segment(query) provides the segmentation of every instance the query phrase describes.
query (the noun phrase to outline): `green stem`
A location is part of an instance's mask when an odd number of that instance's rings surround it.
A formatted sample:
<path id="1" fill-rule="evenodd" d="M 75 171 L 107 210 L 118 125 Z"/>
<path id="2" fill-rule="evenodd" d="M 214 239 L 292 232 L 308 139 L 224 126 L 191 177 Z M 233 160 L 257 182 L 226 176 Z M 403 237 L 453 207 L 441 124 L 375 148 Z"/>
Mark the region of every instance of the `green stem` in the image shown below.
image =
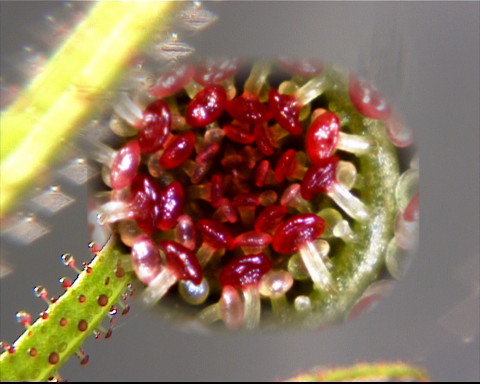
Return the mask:
<path id="1" fill-rule="evenodd" d="M 358 192 L 361 200 L 369 208 L 370 218 L 366 223 L 355 222 L 353 229 L 356 241 L 347 243 L 333 261 L 334 266 L 332 272 L 333 277 L 338 283 L 338 290 L 327 294 L 314 290 L 311 297 L 314 310 L 301 320 L 307 327 L 317 327 L 337 321 L 342 321 L 368 286 L 376 280 L 384 265 L 387 246 L 393 236 L 394 222 L 396 212 L 395 187 L 400 173 L 397 151 L 386 136 L 385 122 L 362 117 L 351 103 L 347 91 L 339 92 L 338 89 L 348 90 L 347 80 L 333 71 L 328 74 L 329 81 L 336 84 L 335 91 L 328 91 L 326 95 L 330 101 L 329 109 L 343 116 L 348 116 L 348 124 L 353 134 L 369 135 L 373 139 L 374 145 L 373 150 L 368 154 L 359 157 L 359 171 L 364 181 L 364 187 Z"/>
<path id="2" fill-rule="evenodd" d="M 55 55 L 49 61 L 41 74 L 34 79 L 18 98 L 1 116 L 0 145 L 0 170 L 2 177 L 0 188 L 0 217 L 4 217 L 12 208 L 14 204 L 42 171 L 48 170 L 52 161 L 87 118 L 101 106 L 100 96 L 111 89 L 134 56 L 142 49 L 154 32 L 165 27 L 178 2 L 99 2 L 94 6 L 81 24 L 77 27 Z"/>
<path id="3" fill-rule="evenodd" d="M 327 382 L 350 381 L 378 381 L 421 382 L 430 381 L 428 374 L 424 369 L 400 362 L 383 362 L 381 363 L 363 363 L 348 367 L 340 367 L 328 369 L 324 369 L 308 374 L 302 374 L 286 381 L 314 381 Z"/>
<path id="4" fill-rule="evenodd" d="M 7 351 L 0 355 L 0 381 L 47 381 L 68 360 L 70 356 L 78 351 L 83 343 L 99 326 L 104 318 L 108 315 L 111 308 L 120 298 L 133 278 L 133 273 L 127 273 L 119 266 L 127 254 L 123 252 L 115 240 L 111 240 L 90 264 L 90 271 L 83 271 L 76 280 L 55 303 L 51 304 L 46 311 L 49 317 L 37 319 L 17 340 L 14 344 L 15 352 L 11 353 Z M 52 363 L 56 358 L 58 354 L 58 362 Z"/>

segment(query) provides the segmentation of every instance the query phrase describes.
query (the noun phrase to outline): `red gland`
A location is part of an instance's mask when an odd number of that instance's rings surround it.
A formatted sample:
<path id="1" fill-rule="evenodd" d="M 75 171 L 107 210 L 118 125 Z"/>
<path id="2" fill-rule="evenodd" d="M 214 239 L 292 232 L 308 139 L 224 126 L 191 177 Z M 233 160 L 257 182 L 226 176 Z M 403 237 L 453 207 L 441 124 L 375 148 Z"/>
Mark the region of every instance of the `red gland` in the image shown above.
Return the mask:
<path id="1" fill-rule="evenodd" d="M 161 193 L 160 199 L 161 203 L 160 219 L 157 226 L 161 231 L 166 231 L 172 228 L 176 225 L 178 219 L 183 212 L 184 205 L 185 195 L 183 188 L 180 182 L 174 181 L 167 186 Z"/>
<path id="2" fill-rule="evenodd" d="M 407 205 L 403 213 L 403 217 L 405 221 L 412 222 L 418 222 L 419 220 L 419 193 L 416 193 Z"/>
<path id="3" fill-rule="evenodd" d="M 258 284 L 262 277 L 272 269 L 272 261 L 264 254 L 259 254 L 257 255 L 251 255 L 241 256 L 234 259 L 224 267 L 220 273 L 220 284 L 224 287 L 229 286 L 242 290 L 249 286 Z"/>
<path id="4" fill-rule="evenodd" d="M 131 250 L 132 264 L 135 272 L 137 276 L 143 283 L 148 284 L 156 277 L 162 268 L 162 260 L 157 246 L 149 236 L 145 235 L 141 235 L 136 238 Z"/>
<path id="5" fill-rule="evenodd" d="M 155 82 L 149 90 L 149 93 L 153 96 L 160 99 L 164 98 L 180 91 L 191 79 L 195 72 L 195 67 L 190 64 L 179 64 L 181 65 L 176 65 L 169 70 L 165 71 Z"/>
<path id="6" fill-rule="evenodd" d="M 273 238 L 272 246 L 275 251 L 284 254 L 290 254 L 298 251 L 300 246 L 306 243 L 314 240 L 321 236 L 325 228 L 325 220 L 314 214 L 299 214 L 289 218 L 278 227 Z"/>
<path id="7" fill-rule="evenodd" d="M 283 128 L 293 135 L 302 135 L 303 128 L 299 120 L 300 109 L 301 109 L 295 97 L 291 95 L 282 95 L 277 90 L 272 88 L 269 94 L 269 105 L 273 113 L 275 119 L 279 124 Z"/>
<path id="8" fill-rule="evenodd" d="M 180 166 L 185 163 L 190 156 L 194 149 L 195 139 L 195 134 L 191 131 L 187 131 L 189 132 L 182 133 L 176 136 L 168 142 L 166 147 L 162 155 L 159 160 L 159 165 L 165 169 L 172 169 Z"/>
<path id="9" fill-rule="evenodd" d="M 233 123 L 223 126 L 223 130 L 225 134 L 231 141 L 242 144 L 249 144 L 254 143 L 255 137 L 249 125 L 248 124 Z"/>
<path id="10" fill-rule="evenodd" d="M 266 232 L 272 234 L 274 233 L 278 226 L 282 223 L 283 219 L 287 213 L 286 207 L 281 205 L 272 205 L 265 208 L 258 216 L 255 221 L 254 226 L 255 230 L 259 232 Z"/>
<path id="11" fill-rule="evenodd" d="M 271 118 L 272 114 L 268 106 L 260 102 L 256 95 L 245 95 L 245 94 L 232 100 L 226 104 L 227 111 L 233 118 L 242 123 L 253 124 L 260 124 L 268 122 Z"/>
<path id="12" fill-rule="evenodd" d="M 236 248 L 238 247 L 243 248 L 246 253 L 260 253 L 270 244 L 272 240 L 271 236 L 264 232 L 253 231 L 249 231 L 242 234 L 236 237 L 234 241 L 234 244 Z"/>
<path id="13" fill-rule="evenodd" d="M 289 149 L 282 154 L 278 160 L 275 169 L 274 173 L 275 177 L 275 180 L 279 183 L 283 182 L 286 178 L 290 177 L 294 172 L 298 163 L 296 159 L 296 151 L 292 149 Z"/>
<path id="14" fill-rule="evenodd" d="M 310 59 L 299 59 L 288 57 L 280 57 L 279 62 L 280 66 L 285 70 L 289 72 L 303 76 L 314 76 L 320 74 L 323 70 L 323 63 L 319 60 L 314 58 Z"/>
<path id="15" fill-rule="evenodd" d="M 172 122 L 172 118 L 170 110 L 167 103 L 162 100 L 156 100 L 148 105 L 143 113 L 143 116 L 139 126 L 138 140 L 142 153 L 150 154 L 155 152 L 162 148 L 162 146 L 170 133 Z"/>
<path id="16" fill-rule="evenodd" d="M 195 162 L 200 163 L 204 163 L 208 161 L 213 159 L 219 151 L 220 149 L 220 145 L 218 142 L 214 142 L 210 144 L 209 144 L 200 150 L 195 158 Z"/>
<path id="17" fill-rule="evenodd" d="M 221 218 L 220 219 L 221 221 L 225 221 L 225 220 L 231 223 L 235 223 L 238 221 L 238 217 L 236 209 L 234 207 L 230 201 L 226 198 L 222 198 L 221 200 L 220 198 L 218 213 L 219 214 Z"/>
<path id="18" fill-rule="evenodd" d="M 273 145 L 270 135 L 270 132 L 268 132 L 267 127 L 262 124 L 257 124 L 254 128 L 254 135 L 257 146 L 261 151 L 264 154 L 268 156 L 273 155 L 275 151 Z"/>
<path id="19" fill-rule="evenodd" d="M 387 120 L 391 114 L 391 110 L 390 106 L 382 95 L 378 92 L 379 91 L 366 81 L 352 74 L 349 81 L 349 95 L 352 102 L 355 107 L 360 113 L 366 117 L 374 119 Z"/>
<path id="20" fill-rule="evenodd" d="M 309 168 L 305 174 L 301 186 L 301 195 L 305 200 L 309 200 L 316 196 L 319 193 L 328 191 L 336 181 L 336 170 L 339 159 L 335 156 L 334 156 L 317 161 L 317 163 L 309 167 Z"/>
<path id="21" fill-rule="evenodd" d="M 237 71 L 240 65 L 240 60 L 237 58 L 211 58 L 205 60 L 198 65 L 195 73 L 193 79 L 198 83 L 203 86 L 218 83 L 234 75 Z"/>
<path id="22" fill-rule="evenodd" d="M 210 190 L 211 188 L 210 195 L 210 202 L 212 206 L 212 207 L 216 208 L 219 206 L 223 196 L 223 179 L 221 175 L 217 174 L 216 174 L 212 176 L 211 181 Z"/>
<path id="23" fill-rule="evenodd" d="M 235 196 L 232 200 L 232 204 L 236 207 L 257 207 L 260 203 L 259 198 L 256 194 L 250 193 L 243 193 L 245 194 L 240 194 Z"/>
<path id="24" fill-rule="evenodd" d="M 161 190 L 157 182 L 149 176 L 142 174 L 138 174 L 132 182 L 131 191 L 132 195 L 131 206 L 133 207 L 135 220 L 142 231 L 148 234 L 153 234 L 156 229 L 162 213 Z"/>
<path id="25" fill-rule="evenodd" d="M 306 152 L 311 162 L 315 164 L 326 158 L 330 157 L 335 149 L 338 141 L 340 128 L 340 121 L 338 117 L 335 113 L 329 111 L 325 111 L 318 116 L 311 124 L 306 134 L 305 141 Z"/>
<path id="26" fill-rule="evenodd" d="M 202 282 L 203 274 L 201 267 L 194 252 L 177 242 L 169 240 L 164 240 L 160 242 L 159 247 L 166 255 L 166 262 L 168 266 L 174 270 L 176 275 L 179 280 L 191 281 L 193 284 L 198 285 Z"/>
<path id="27" fill-rule="evenodd" d="M 110 172 L 111 185 L 112 189 L 122 189 L 130 185 L 137 174 L 141 159 L 140 148 L 138 141 L 130 141 L 119 150 L 112 164 Z"/>
<path id="28" fill-rule="evenodd" d="M 186 108 L 185 117 L 187 124 L 193 127 L 199 127 L 207 125 L 214 122 L 219 118 L 223 111 L 226 103 L 227 97 L 225 89 L 219 85 L 213 84 L 206 87 L 195 95 L 193 99 L 189 103 Z"/>
<path id="29" fill-rule="evenodd" d="M 270 165 L 269 161 L 265 159 L 260 162 L 259 163 L 256 169 L 255 174 L 255 185 L 258 187 L 262 187 L 266 184 L 268 176 L 271 171 Z"/>
<path id="30" fill-rule="evenodd" d="M 196 229 L 200 232 L 205 243 L 209 245 L 212 249 L 219 250 L 225 248 L 229 249 L 229 250 L 233 249 L 234 244 L 234 240 L 232 236 L 228 230 L 224 225 L 217 221 L 208 219 L 202 219 L 197 221 L 196 225 Z"/>

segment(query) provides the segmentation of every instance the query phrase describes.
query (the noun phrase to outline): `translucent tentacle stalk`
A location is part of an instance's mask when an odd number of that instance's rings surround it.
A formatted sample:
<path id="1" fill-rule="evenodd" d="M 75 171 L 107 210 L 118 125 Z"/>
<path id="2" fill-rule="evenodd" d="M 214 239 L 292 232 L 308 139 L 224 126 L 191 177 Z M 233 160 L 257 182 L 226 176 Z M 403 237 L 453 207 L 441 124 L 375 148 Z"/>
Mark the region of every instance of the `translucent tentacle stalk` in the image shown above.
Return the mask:
<path id="1" fill-rule="evenodd" d="M 113 104 L 113 108 L 116 113 L 128 123 L 132 126 L 138 126 L 142 119 L 143 115 L 142 111 L 138 105 L 133 102 L 130 98 L 126 92 L 122 92 L 119 97 L 116 103 Z"/>
<path id="2" fill-rule="evenodd" d="M 327 81 L 324 75 L 320 75 L 313 78 L 306 83 L 306 84 L 299 88 L 295 95 L 299 105 L 303 106 L 307 104 L 314 99 L 323 93 L 327 85 Z"/>
<path id="3" fill-rule="evenodd" d="M 148 307 L 155 305 L 167 292 L 178 280 L 177 276 L 167 267 L 162 269 L 158 275 L 151 281 L 147 287 L 142 293 L 142 300 Z"/>
<path id="4" fill-rule="evenodd" d="M 271 71 L 271 64 L 265 61 L 261 61 L 253 65 L 250 75 L 245 84 L 244 88 L 244 92 L 250 94 L 260 96 L 263 87 L 265 86 L 267 77 L 268 77 Z"/>
<path id="5" fill-rule="evenodd" d="M 323 260 L 323 259 L 328 253 L 329 248 L 328 243 L 324 242 L 322 244 L 327 246 L 320 247 L 316 247 L 314 242 L 308 241 L 298 248 L 303 262 L 314 284 L 318 289 L 330 291 L 335 289 L 334 282 L 328 269 Z"/>
<path id="6" fill-rule="evenodd" d="M 363 202 L 348 191 L 349 190 L 339 183 L 333 183 L 331 187 L 327 192 L 328 196 L 332 198 L 348 215 L 355 219 L 359 221 L 366 221 L 369 217 L 369 213 L 367 208 Z"/>
<path id="7" fill-rule="evenodd" d="M 250 330 L 258 328 L 259 322 L 260 324 L 261 306 L 260 295 L 258 287 L 254 285 L 246 286 L 242 291 L 244 299 L 244 325 L 246 329 Z"/>
<path id="8" fill-rule="evenodd" d="M 360 155 L 367 153 L 371 150 L 372 144 L 373 146 L 371 139 L 367 137 L 358 135 L 347 134 L 343 132 L 339 132 L 339 136 L 337 144 L 337 149 L 343 150 L 349 152 Z"/>

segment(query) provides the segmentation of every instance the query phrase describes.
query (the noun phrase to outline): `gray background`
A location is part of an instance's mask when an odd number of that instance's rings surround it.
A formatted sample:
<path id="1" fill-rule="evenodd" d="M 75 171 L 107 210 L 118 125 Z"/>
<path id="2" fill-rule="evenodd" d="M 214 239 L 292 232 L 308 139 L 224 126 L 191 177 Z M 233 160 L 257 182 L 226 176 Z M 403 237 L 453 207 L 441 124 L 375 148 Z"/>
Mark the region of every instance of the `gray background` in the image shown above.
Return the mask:
<path id="1" fill-rule="evenodd" d="M 182 333 L 160 322 L 156 316 L 135 306 L 127 317 L 120 320 L 111 340 L 89 340 L 84 346 L 92 361 L 84 368 L 73 358 L 59 373 L 69 381 L 220 380 L 251 380 L 268 381 L 285 378 L 319 365 L 350 364 L 360 361 L 405 360 L 426 367 L 435 380 L 475 380 L 479 379 L 479 122 L 479 2 L 473 2 L 334 2 L 234 2 L 212 3 L 207 7 L 220 15 L 219 20 L 212 28 L 191 40 L 198 53 L 275 56 L 282 54 L 319 57 L 352 68 L 367 71 L 385 65 L 387 75 L 379 79 L 415 131 L 421 159 L 421 220 L 420 249 L 405 279 L 397 285 L 392 294 L 371 312 L 352 322 L 328 331 L 263 334 L 220 334 L 209 337 Z M 24 308 L 35 315 L 45 306 L 31 296 L 31 286 L 45 284 L 52 294 L 59 294 L 58 277 L 70 274 L 57 259 L 59 254 L 68 250 L 86 260 L 88 256 L 85 245 L 88 241 L 85 220 L 85 189 L 71 189 L 67 191 L 77 194 L 78 203 L 49 219 L 53 232 L 27 247 L 16 247 L 2 238 L 3 257 L 15 270 L 1 281 L 1 340 L 13 341 L 21 331 L 14 319 L 15 312 Z M 36 37 L 43 24 L 41 20 L 47 12 L 60 8 L 59 2 L 1 2 L 1 37 L 2 77 L 10 72 L 12 60 L 24 44 L 31 44 L 40 50 L 50 49 Z M 405 52 L 405 64 L 399 67 L 392 58 L 398 47 L 397 36 Z M 359 60 L 371 51 L 371 61 Z M 389 34 L 389 26 L 395 26 L 395 35 Z M 383 38 L 395 43 L 380 44 Z"/>

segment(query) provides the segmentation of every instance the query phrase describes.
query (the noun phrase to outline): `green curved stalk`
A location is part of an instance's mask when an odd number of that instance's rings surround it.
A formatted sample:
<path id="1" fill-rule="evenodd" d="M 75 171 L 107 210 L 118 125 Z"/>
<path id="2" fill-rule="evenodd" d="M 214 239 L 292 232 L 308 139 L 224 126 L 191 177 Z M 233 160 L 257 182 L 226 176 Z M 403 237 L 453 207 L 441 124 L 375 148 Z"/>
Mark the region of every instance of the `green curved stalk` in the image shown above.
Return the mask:
<path id="1" fill-rule="evenodd" d="M 143 47 L 155 31 L 164 28 L 176 6 L 174 2 L 155 2 L 100 2 L 93 7 L 85 19 L 73 32 L 57 53 L 51 58 L 40 75 L 33 80 L 14 103 L 1 115 L 0 146 L 0 169 L 2 180 L 0 188 L 0 217 L 4 217 L 21 195 L 38 176 L 41 172 L 46 170 L 56 155 L 87 118 L 99 108 L 99 97 L 111 88 L 131 60 Z"/>
<path id="2" fill-rule="evenodd" d="M 45 319 L 40 317 L 21 335 L 14 344 L 15 352 L 11 353 L 7 351 L 0 355 L 0 381 L 45 381 L 54 376 L 57 370 L 67 361 L 70 356 L 78 351 L 83 343 L 101 323 L 108 314 L 111 308 L 120 298 L 133 278 L 133 273 L 125 273 L 121 266 L 122 262 L 129 255 L 123 252 L 115 240 L 111 240 L 95 258 L 89 269 L 82 272 L 71 287 L 54 303 L 50 305 L 46 311 L 49 316 Z M 58 354 L 58 362 L 52 364 L 52 358 L 54 353 Z M 37 353 L 32 356 L 32 348 Z"/>
<path id="3" fill-rule="evenodd" d="M 395 188 L 400 172 L 397 151 L 386 135 L 385 122 L 363 117 L 352 104 L 346 90 L 342 92 L 338 89 L 348 90 L 347 79 L 333 68 L 327 75 L 328 81 L 331 82 L 333 91 L 327 91 L 326 96 L 330 100 L 329 109 L 348 119 L 348 124 L 353 134 L 368 135 L 373 139 L 374 145 L 371 152 L 359 157 L 359 173 L 362 177 L 364 186 L 357 193 L 370 212 L 370 219 L 365 223 L 354 222 L 353 231 L 357 241 L 346 243 L 342 250 L 336 255 L 333 264 L 332 275 L 339 287 L 336 291 L 327 293 L 315 290 L 311 294 L 313 309 L 309 314 L 301 314 L 293 323 L 298 320 L 310 328 L 317 328 L 327 324 L 343 320 L 368 286 L 376 280 L 385 264 L 385 252 L 394 232 L 394 221 L 397 210 L 395 195 Z"/>
<path id="4" fill-rule="evenodd" d="M 320 369 L 316 372 L 300 375 L 287 380 L 291 382 L 307 382 L 318 381 L 322 382 L 355 381 L 370 381 L 374 382 L 381 381 L 387 382 L 391 381 L 402 382 L 423 382 L 430 381 L 428 373 L 423 369 L 415 366 L 400 362 L 384 362 L 380 363 L 362 363 L 347 367 L 338 367 L 327 369 Z"/>

